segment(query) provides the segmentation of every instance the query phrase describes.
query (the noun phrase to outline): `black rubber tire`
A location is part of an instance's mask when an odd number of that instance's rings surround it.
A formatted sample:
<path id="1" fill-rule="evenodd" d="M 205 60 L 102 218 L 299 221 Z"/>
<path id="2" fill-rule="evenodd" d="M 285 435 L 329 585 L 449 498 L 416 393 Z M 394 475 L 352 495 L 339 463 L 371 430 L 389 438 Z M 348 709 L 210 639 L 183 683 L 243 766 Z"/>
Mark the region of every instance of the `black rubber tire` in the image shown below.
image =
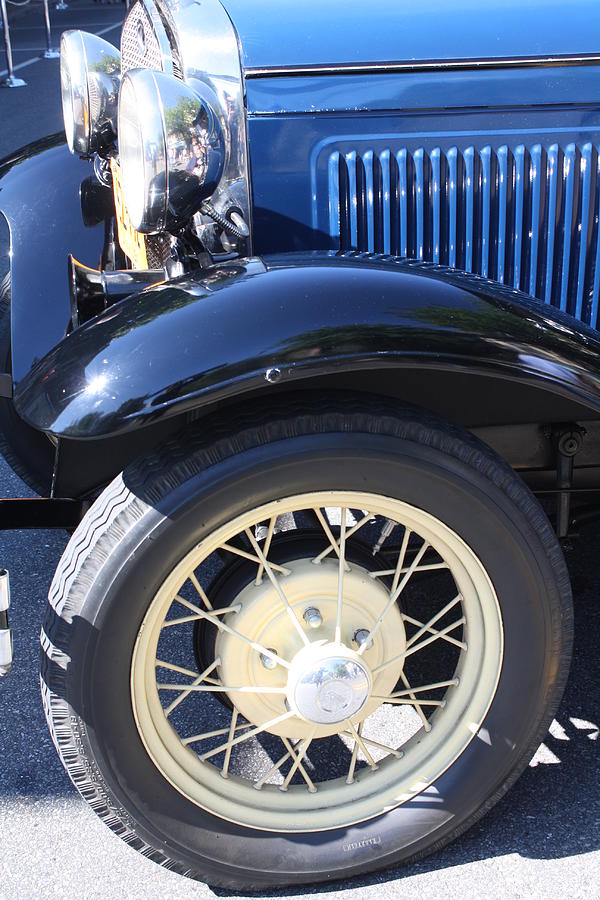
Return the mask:
<path id="1" fill-rule="evenodd" d="M 246 890 L 343 878 L 417 857 L 442 847 L 483 815 L 516 780 L 545 735 L 566 683 L 572 636 L 572 606 L 568 574 L 558 542 L 539 504 L 512 470 L 480 441 L 431 417 L 377 398 L 299 397 L 274 406 L 238 411 L 235 432 L 230 419 L 214 419 L 178 441 L 173 440 L 133 465 L 107 487 L 74 533 L 54 577 L 42 637 L 42 692 L 49 728 L 63 763 L 78 790 L 110 828 L 137 849 L 164 866 L 216 886 Z M 132 648 L 148 603 L 168 572 L 202 536 L 237 515 L 264 502 L 298 492 L 324 489 L 354 489 L 385 493 L 421 507 L 445 522 L 475 550 L 496 588 L 504 625 L 505 655 L 497 692 L 483 723 L 488 739 L 474 739 L 431 789 L 436 803 L 427 803 L 423 794 L 379 817 L 359 825 L 313 834 L 280 834 L 249 829 L 221 820 L 184 799 L 158 772 L 144 750 L 132 714 L 129 685 Z"/>
<path id="2" fill-rule="evenodd" d="M 53 470 L 54 448 L 45 435 L 33 429 L 20 418 L 11 399 L 0 398 L 0 453 L 14 472 L 35 492 L 41 495 L 48 495 L 50 488 Z M 11 372 L 11 338 L 10 321 L 11 281 L 9 272 L 0 283 L 0 369 L 5 372 Z"/>

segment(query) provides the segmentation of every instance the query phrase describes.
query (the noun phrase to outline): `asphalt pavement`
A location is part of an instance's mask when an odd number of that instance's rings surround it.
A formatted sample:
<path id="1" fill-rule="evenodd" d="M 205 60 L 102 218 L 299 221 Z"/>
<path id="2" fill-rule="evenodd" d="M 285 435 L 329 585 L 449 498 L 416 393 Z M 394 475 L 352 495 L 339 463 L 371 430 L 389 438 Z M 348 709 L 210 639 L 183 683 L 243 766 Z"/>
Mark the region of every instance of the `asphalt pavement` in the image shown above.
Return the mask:
<path id="1" fill-rule="evenodd" d="M 576 618 L 575 653 L 567 691 L 549 735 L 517 785 L 479 824 L 448 848 L 412 866 L 384 871 L 374 876 L 312 889 L 273 893 L 279 898 L 324 895 L 323 900 L 384 900 L 388 898 L 600 898 L 600 553 L 600 523 L 589 525 L 571 544 L 566 554 L 574 585 Z M 230 896 L 200 883 L 188 882 L 138 855 L 108 830 L 78 796 L 59 763 L 45 725 L 38 687 L 39 629 L 50 581 L 67 539 L 62 532 L 32 531 L 0 533 L 0 564 L 10 569 L 13 602 L 12 623 L 15 629 L 16 659 L 12 673 L 0 682 L 0 900 L 19 898 L 205 898 Z M 29 141 L 61 129 L 58 61 L 36 59 L 45 47 L 41 4 L 32 2 L 25 8 L 9 8 L 17 73 L 28 81 L 27 88 L 0 90 L 0 157 Z M 124 5 L 107 5 L 73 0 L 66 11 L 51 10 L 56 44 L 62 28 L 79 27 L 100 33 L 117 44 Z M 0 496 L 22 496 L 28 491 L 0 458 Z M 6 246 L 0 233 L 0 255 Z"/>
<path id="2" fill-rule="evenodd" d="M 62 118 L 60 106 L 59 59 L 44 59 L 43 54 L 47 47 L 42 0 L 31 0 L 24 6 L 15 6 L 8 0 L 8 14 L 15 76 L 26 81 L 26 86 L 18 88 L 0 88 L 0 158 L 33 140 L 62 130 Z M 55 10 L 56 2 L 49 2 L 51 29 L 51 48 L 59 48 L 61 31 L 76 27 L 95 33 L 118 45 L 125 4 L 104 4 L 90 0 L 70 0 L 67 10 Z M 3 34 L 0 29 L 0 83 L 7 74 Z"/>

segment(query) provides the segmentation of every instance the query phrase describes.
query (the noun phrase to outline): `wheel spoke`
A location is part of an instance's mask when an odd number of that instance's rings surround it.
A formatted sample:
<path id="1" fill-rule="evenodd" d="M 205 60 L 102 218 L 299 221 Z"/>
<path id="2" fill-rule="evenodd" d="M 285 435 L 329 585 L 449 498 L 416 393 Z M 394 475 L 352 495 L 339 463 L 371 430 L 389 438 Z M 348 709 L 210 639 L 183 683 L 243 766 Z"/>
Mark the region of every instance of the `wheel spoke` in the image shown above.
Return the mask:
<path id="1" fill-rule="evenodd" d="M 404 671 L 401 671 L 401 679 L 405 687 L 409 692 L 408 696 L 409 702 L 414 703 L 415 708 L 422 722 L 424 728 L 427 733 L 431 730 L 432 726 L 422 709 L 422 703 L 416 703 L 417 698 L 415 694 L 412 690 L 408 680 Z M 404 698 L 398 698 L 397 701 L 394 697 L 393 703 L 401 702 Z"/>
<path id="2" fill-rule="evenodd" d="M 341 511 L 340 530 L 339 553 L 338 582 L 337 613 L 336 618 L 335 639 L 335 643 L 341 643 L 341 630 L 343 597 L 344 577 L 345 565 L 346 533 L 346 508 L 342 507 Z"/>
<path id="3" fill-rule="evenodd" d="M 362 655 L 368 647 L 381 626 L 385 617 L 389 611 L 394 605 L 412 576 L 419 563 L 429 548 L 429 543 L 425 541 L 416 556 L 413 562 L 404 576 L 400 581 L 396 588 L 392 588 L 388 602 L 358 650 L 358 654 Z M 410 533 L 407 529 L 400 553 L 397 569 L 397 576 L 402 566 L 404 556 Z M 394 579 L 396 582 L 396 574 Z"/>
<path id="4" fill-rule="evenodd" d="M 261 778 L 257 780 L 254 784 L 255 789 L 260 790 L 272 775 L 282 767 L 288 759 L 296 760 L 296 754 L 294 749 L 289 740 L 285 737 L 280 737 L 286 749 L 286 753 L 281 756 Z M 299 761 L 298 769 L 302 775 L 307 785 L 309 792 L 314 793 L 317 789 L 303 766 Z"/>
<path id="5" fill-rule="evenodd" d="M 179 674 L 186 675 L 194 679 L 196 679 L 198 675 L 197 671 L 195 671 L 164 661 L 157 659 L 155 664 L 157 668 L 162 668 L 179 673 Z"/>
<path id="6" fill-rule="evenodd" d="M 334 551 L 339 559 L 340 557 L 340 548 L 333 534 L 327 521 L 319 507 L 315 507 L 314 511 L 329 541 L 330 545 L 327 549 L 327 552 Z M 315 557 L 312 563 L 319 564 L 321 560 L 319 557 Z M 350 570 L 349 567 L 346 563 L 346 571 Z"/>
<path id="7" fill-rule="evenodd" d="M 221 771 L 221 775 L 223 778 L 227 778 L 231 754 L 231 742 L 235 736 L 238 713 L 237 709 L 234 707 L 232 714 L 230 726 L 228 734 L 228 739 L 229 745 L 226 750 L 223 765 Z"/>
<path id="8" fill-rule="evenodd" d="M 318 790 L 310 778 L 301 762 L 299 762 L 298 769 L 305 781 L 309 792 L 314 793 Z M 290 758 L 295 758 L 295 752 L 290 742 L 286 737 L 282 737 L 281 739 L 289 753 Z"/>
<path id="9" fill-rule="evenodd" d="M 406 698 L 395 698 L 391 696 L 379 696 L 373 695 L 372 699 L 377 700 L 383 703 L 388 703 L 394 705 L 411 705 L 416 707 L 423 706 L 430 706 L 443 707 L 447 704 L 445 700 L 430 700 L 405 697 Z"/>
<path id="10" fill-rule="evenodd" d="M 279 582 L 275 575 L 271 564 L 266 558 L 254 536 L 247 528 L 245 532 L 262 564 L 266 574 L 279 596 L 285 608 L 287 613 L 305 645 L 309 645 L 310 641 L 301 623 L 292 607 L 291 607 Z M 289 573 L 289 569 L 284 571 Z"/>
<path id="11" fill-rule="evenodd" d="M 294 762 L 285 779 L 283 784 L 280 786 L 280 790 L 287 791 L 289 785 L 294 775 L 306 754 L 316 732 L 316 726 L 314 727 L 308 737 L 303 740 L 297 753 L 292 749 L 292 755 L 294 759 Z M 309 789 L 315 790 L 311 780 L 309 783 Z"/>
<path id="12" fill-rule="evenodd" d="M 370 766 L 374 770 L 378 768 L 378 767 L 365 745 L 360 733 L 356 729 L 351 721 L 347 719 L 347 725 L 352 736 L 367 760 Z"/>
<path id="13" fill-rule="evenodd" d="M 406 650 L 404 656 L 406 657 L 419 651 L 433 642 L 441 638 L 445 635 L 466 623 L 466 619 L 464 616 L 444 629 L 433 634 L 425 640 L 413 646 Z M 463 642 L 463 648 L 466 648 L 466 643 Z"/>
<path id="14" fill-rule="evenodd" d="M 397 750 L 379 742 L 371 738 L 367 738 L 364 734 L 362 729 L 363 723 L 360 724 L 357 730 L 361 737 L 362 741 L 370 746 L 373 746 L 382 751 L 393 755 L 397 758 L 401 758 L 404 754 L 401 750 Z M 341 733 L 351 737 L 352 737 L 351 732 L 345 731 Z M 354 751 L 358 752 L 358 745 L 355 741 L 353 753 Z"/>
<path id="15" fill-rule="evenodd" d="M 375 674 L 415 653 L 419 651 L 430 644 L 434 641 L 444 637 L 444 635 L 466 623 L 465 617 L 463 617 L 440 631 L 436 632 L 428 638 L 420 643 L 407 649 L 397 656 L 381 664 L 373 670 L 373 674 Z M 463 648 L 466 649 L 466 643 L 463 643 Z"/>
<path id="16" fill-rule="evenodd" d="M 409 541 L 412 533 L 410 529 L 406 528 L 395 568 L 391 590 L 391 594 L 394 594 L 397 589 L 402 570 L 404 563 Z M 413 569 L 412 573 L 409 565 L 406 574 L 411 576 L 415 570 Z"/>
<path id="17" fill-rule="evenodd" d="M 275 526 L 277 520 L 277 516 L 273 516 L 270 520 L 266 537 L 263 551 L 265 558 L 268 558 L 270 548 Z M 261 562 L 258 568 L 257 576 L 255 582 L 257 586 L 261 584 L 264 570 L 264 564 Z"/>
<path id="18" fill-rule="evenodd" d="M 413 574 L 433 571 L 447 569 L 449 568 L 447 564 L 443 562 L 439 563 L 430 563 L 423 566 L 420 566 L 413 570 Z M 372 571 L 368 573 L 371 578 L 375 578 L 395 575 L 397 568 L 392 569 Z M 404 574 L 409 571 L 409 567 L 405 567 L 400 570 L 400 574 Z"/>
<path id="19" fill-rule="evenodd" d="M 258 686 L 249 685 L 243 686 L 227 686 L 220 684 L 202 684 L 197 680 L 189 686 L 165 683 L 157 684 L 157 689 L 161 691 L 174 691 L 183 689 L 188 692 L 210 692 L 223 693 L 234 692 L 256 694 L 277 694 L 286 695 L 286 687 Z"/>
<path id="20" fill-rule="evenodd" d="M 200 584 L 193 571 L 188 577 L 208 610 L 212 610 L 212 605 L 207 595 Z"/>
<path id="21" fill-rule="evenodd" d="M 157 668 L 164 668 L 190 677 L 196 680 L 198 677 L 197 671 L 190 670 L 162 660 L 156 660 L 155 664 Z M 203 680 L 211 684 L 217 685 L 219 681 L 206 675 Z"/>
<path id="22" fill-rule="evenodd" d="M 230 734 L 230 727 L 229 727 L 195 735 L 182 739 L 182 743 L 187 746 L 188 745 L 206 740 L 210 738 L 217 737 Z M 245 722 L 236 726 L 234 730 L 235 732 L 252 727 L 249 723 Z"/>
<path id="23" fill-rule="evenodd" d="M 246 733 L 223 744 L 218 747 L 207 752 L 199 757 L 203 761 L 226 750 L 228 746 L 232 747 L 258 734 L 263 732 L 276 725 L 294 716 L 293 711 L 289 711 L 268 721 L 260 726 L 256 726 Z"/>
<path id="24" fill-rule="evenodd" d="M 411 646 L 430 629 L 448 612 L 462 599 L 462 595 L 459 593 L 441 610 L 437 613 L 410 638 L 407 642 L 407 649 Z"/>
<path id="25" fill-rule="evenodd" d="M 205 618 L 204 613 L 202 610 L 200 613 L 192 614 L 188 616 L 181 617 L 174 619 L 166 620 L 161 628 L 167 628 Z M 241 608 L 241 604 L 236 604 L 236 605 L 215 610 L 211 609 L 212 615 L 219 616 L 223 616 L 230 613 L 239 612 Z M 183 602 L 180 598 L 176 598 L 179 602 Z"/>
<path id="26" fill-rule="evenodd" d="M 161 628 L 164 629 L 191 622 L 201 620 L 203 616 L 196 614 L 191 614 L 188 616 L 178 617 L 178 618 L 169 620 L 165 620 Z"/>
<path id="27" fill-rule="evenodd" d="M 359 747 L 358 743 L 354 738 L 354 735 L 350 731 L 344 732 L 354 739 L 352 752 L 348 771 L 346 779 L 346 784 L 352 784 L 354 781 L 354 775 L 357 759 Z M 361 722 L 358 727 L 357 732 L 360 735 L 364 724 Z"/>
<path id="28" fill-rule="evenodd" d="M 176 602 L 188 609 L 197 615 L 201 617 L 205 615 L 205 611 L 196 605 L 182 597 L 177 593 L 174 598 L 174 602 Z M 168 624 L 168 620 L 163 623 L 163 628 Z M 211 614 L 213 615 L 215 614 L 214 610 L 210 610 Z"/>
<path id="29" fill-rule="evenodd" d="M 280 757 L 263 776 L 254 783 L 254 788 L 260 791 L 270 777 L 276 773 L 287 760 L 291 758 L 291 744 L 284 755 Z M 284 746 L 288 746 L 284 740 Z"/>
<path id="30" fill-rule="evenodd" d="M 493 586 L 470 546 L 457 540 L 449 525 L 428 511 L 393 497 L 351 490 L 313 490 L 299 491 L 293 483 L 276 499 L 249 498 L 239 512 L 224 511 L 171 567 L 150 602 L 131 653 L 131 700 L 144 746 L 169 783 L 200 809 L 252 829 L 280 826 L 288 834 L 344 827 L 355 820 L 369 821 L 435 782 L 460 755 L 485 717 L 502 663 L 502 621 Z M 369 706 L 326 728 L 318 724 L 318 700 L 338 708 L 344 700 L 336 685 L 338 678 Z M 365 655 L 368 661 L 368 691 L 360 672 L 342 671 L 342 662 Z M 201 662 L 197 642 L 207 628 L 213 653 Z"/>
<path id="31" fill-rule="evenodd" d="M 226 543 L 221 545 L 219 549 L 225 550 L 255 563 L 260 567 L 262 565 L 266 570 L 266 567 L 263 561 L 264 555 L 262 551 L 258 554 L 256 556 L 249 552 L 236 547 L 230 544 Z M 283 575 L 287 575 L 290 574 L 290 570 L 280 565 L 273 563 L 268 563 L 271 569 Z M 257 543 L 253 535 L 250 542 L 254 545 Z M 248 536 L 250 531 L 246 528 L 245 532 Z"/>
<path id="32" fill-rule="evenodd" d="M 372 514 L 370 512 L 366 512 L 366 514 L 353 526 L 346 533 L 346 540 L 347 540 L 369 521 L 373 518 Z M 331 545 L 328 547 L 312 560 L 315 563 L 319 563 L 335 549 Z M 339 549 L 339 542 L 335 541 L 332 534 L 331 537 Z"/>
<path id="33" fill-rule="evenodd" d="M 198 618 L 204 619 L 214 625 L 219 629 L 237 638 L 261 654 L 273 660 L 286 669 L 290 669 L 290 663 L 269 649 L 246 637 L 246 636 L 232 628 L 226 623 L 221 621 L 215 616 L 214 611 L 210 613 L 202 611 L 199 607 L 195 607 Z M 178 596 L 177 599 L 181 603 L 183 599 Z M 188 601 L 184 601 L 184 606 L 187 602 Z"/>
<path id="34" fill-rule="evenodd" d="M 397 698 L 410 695 L 424 692 L 430 690 L 439 689 L 445 687 L 457 686 L 459 683 L 459 678 L 453 678 L 455 679 L 415 687 L 407 686 L 407 690 L 395 692 L 389 696 L 393 698 Z"/>
<path id="35" fill-rule="evenodd" d="M 173 601 L 178 603 L 195 614 L 193 618 L 206 618 L 207 612 L 199 607 L 195 604 L 176 593 Z M 236 604 L 232 606 L 215 610 L 211 606 L 210 611 L 210 615 L 215 616 L 225 615 L 232 612 L 238 612 L 241 608 L 241 604 Z M 178 623 L 177 620 L 165 620 L 162 627 L 166 627 Z"/>
<path id="36" fill-rule="evenodd" d="M 220 658 L 216 658 L 202 673 L 198 675 L 190 685 L 179 685 L 175 688 L 181 691 L 180 695 L 164 710 L 165 716 L 169 716 L 171 712 L 181 704 L 190 694 L 193 690 L 197 690 L 202 682 L 220 663 Z M 161 686 L 157 683 L 157 689 L 160 690 Z M 209 689 L 207 685 L 206 689 Z"/>
<path id="37" fill-rule="evenodd" d="M 420 621 L 402 612 L 402 619 L 418 627 L 424 629 L 423 633 L 439 634 L 438 630 L 430 626 L 425 625 Z M 450 635 L 443 635 L 443 640 L 456 646 L 465 650 L 465 646 L 464 642 L 458 640 Z"/>

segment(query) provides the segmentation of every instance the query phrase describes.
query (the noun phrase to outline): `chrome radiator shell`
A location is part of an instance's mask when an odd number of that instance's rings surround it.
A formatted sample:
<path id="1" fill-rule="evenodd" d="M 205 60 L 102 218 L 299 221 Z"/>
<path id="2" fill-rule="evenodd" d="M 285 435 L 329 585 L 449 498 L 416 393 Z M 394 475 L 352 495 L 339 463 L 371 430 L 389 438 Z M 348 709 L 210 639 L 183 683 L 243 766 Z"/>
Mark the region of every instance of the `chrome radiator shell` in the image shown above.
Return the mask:
<path id="1" fill-rule="evenodd" d="M 134 68 L 154 69 L 183 80 L 200 94 L 214 97 L 214 111 L 218 115 L 226 143 L 224 171 L 220 183 L 211 198 L 211 203 L 222 216 L 232 210 L 241 214 L 249 229 L 249 237 L 238 244 L 237 251 L 244 256 L 252 252 L 252 215 L 249 186 L 247 134 L 240 52 L 235 30 L 219 0 L 203 0 L 202 4 L 194 0 L 137 0 L 128 13 L 124 23 L 121 42 L 122 73 Z M 211 218 L 197 214 L 195 222 L 196 230 L 206 247 L 217 255 L 228 249 L 221 246 L 218 228 Z M 158 247 L 152 264 L 160 267 L 165 260 Z"/>

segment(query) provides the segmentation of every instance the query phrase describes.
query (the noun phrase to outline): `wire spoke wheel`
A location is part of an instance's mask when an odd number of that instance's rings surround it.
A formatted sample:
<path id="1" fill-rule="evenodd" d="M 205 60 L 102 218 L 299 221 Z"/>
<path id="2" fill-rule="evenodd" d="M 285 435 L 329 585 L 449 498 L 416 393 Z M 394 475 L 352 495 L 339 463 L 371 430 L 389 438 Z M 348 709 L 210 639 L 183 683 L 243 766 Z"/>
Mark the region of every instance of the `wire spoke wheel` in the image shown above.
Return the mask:
<path id="1" fill-rule="evenodd" d="M 53 580 L 42 638 L 42 693 L 54 742 L 75 785 L 109 826 L 148 857 L 209 884 L 247 890 L 343 878 L 409 860 L 450 841 L 483 815 L 516 779 L 545 735 L 566 679 L 572 622 L 568 576 L 558 543 L 541 508 L 517 476 L 485 444 L 445 423 L 387 400 L 338 397 L 282 398 L 280 402 L 206 421 L 133 464 L 101 494 L 73 536 Z"/>
<path id="2" fill-rule="evenodd" d="M 239 824 L 285 831 L 326 830 L 370 818 L 414 796 L 448 768 L 477 732 L 495 693 L 502 660 L 502 623 L 495 591 L 475 553 L 440 520 L 398 500 L 357 492 L 324 492 L 291 497 L 265 505 L 225 525 L 192 549 L 164 582 L 150 606 L 136 642 L 131 671 L 132 700 L 139 732 L 152 760 L 174 787 L 195 803 Z M 211 659 L 194 652 L 200 634 L 212 648 Z"/>

